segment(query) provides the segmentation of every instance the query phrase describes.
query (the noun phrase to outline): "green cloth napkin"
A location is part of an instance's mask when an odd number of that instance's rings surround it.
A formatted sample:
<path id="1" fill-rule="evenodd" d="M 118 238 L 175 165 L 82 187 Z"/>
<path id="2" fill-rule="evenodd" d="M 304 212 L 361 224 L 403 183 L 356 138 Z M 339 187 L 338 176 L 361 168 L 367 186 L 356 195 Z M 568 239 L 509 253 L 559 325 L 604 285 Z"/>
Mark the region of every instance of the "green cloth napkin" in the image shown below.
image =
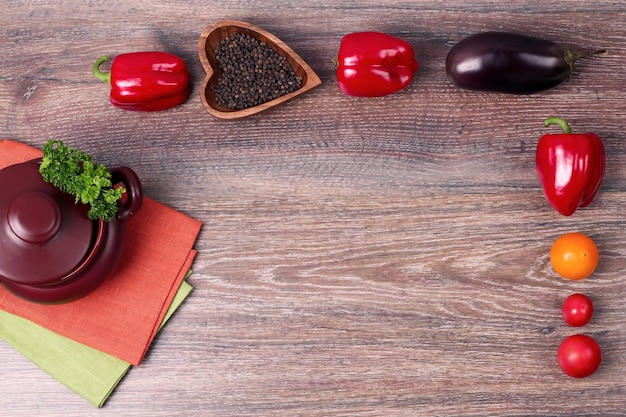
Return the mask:
<path id="1" fill-rule="evenodd" d="M 0 337 L 51 376 L 98 408 L 103 406 L 105 402 L 132 365 L 115 357 L 64 337 L 23 318 L 0 310 Z M 191 292 L 193 288 L 187 281 L 183 281 L 159 328 L 160 330 L 166 322 Z"/>

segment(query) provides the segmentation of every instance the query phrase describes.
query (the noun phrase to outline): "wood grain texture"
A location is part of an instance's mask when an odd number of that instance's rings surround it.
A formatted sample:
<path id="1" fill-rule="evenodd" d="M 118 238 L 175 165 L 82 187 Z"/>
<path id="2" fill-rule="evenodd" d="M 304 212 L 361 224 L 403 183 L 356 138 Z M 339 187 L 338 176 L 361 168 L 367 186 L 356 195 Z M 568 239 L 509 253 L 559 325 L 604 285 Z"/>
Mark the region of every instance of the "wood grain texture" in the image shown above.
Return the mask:
<path id="1" fill-rule="evenodd" d="M 40 147 L 52 137 L 90 152 L 101 163 L 132 166 L 143 180 L 146 194 L 204 222 L 191 283 L 196 289 L 157 338 L 144 363 L 127 375 L 102 410 L 96 410 L 0 342 L 0 411 L 7 416 L 598 416 L 626 416 L 626 234 L 623 208 L 626 195 L 626 155 L 623 126 L 626 119 L 626 4 L 622 1 L 383 1 L 338 2 L 324 1 L 60 1 L 9 1 L 0 13 L 0 135 Z M 199 90 L 205 75 L 197 55 L 198 37 L 207 26 L 222 19 L 244 20 L 270 31 L 297 52 L 322 79 L 322 85 L 285 104 L 246 119 L 227 121 L 210 116 L 201 105 Z M 547 93 L 522 97 L 459 91 L 445 79 L 445 56 L 450 47 L 469 34 L 490 29 L 518 31 L 586 49 L 607 48 L 608 53 L 580 63 L 569 82 Z M 604 139 L 608 156 L 606 178 L 593 205 L 565 219 L 545 202 L 534 168 L 534 150 L 548 115 L 563 115 L 577 131 L 595 131 Z M 188 62 L 195 84 L 188 102 L 170 111 L 151 114 L 121 111 L 108 104 L 108 87 L 91 76 L 91 65 L 100 55 L 155 49 L 176 53 Z M 404 38 L 414 46 L 421 67 L 411 87 L 391 96 L 364 100 L 342 95 L 336 86 L 333 58 L 344 33 L 377 29 Z M 556 365 L 556 350 L 563 337 L 576 332 L 560 319 L 560 303 L 577 290 L 593 298 L 596 310 L 593 320 L 580 331 L 594 336 L 603 347 L 604 361 L 598 373 L 582 381 L 566 377 Z M 592 235 L 600 249 L 601 263 L 595 275 L 575 284 L 556 277 L 548 261 L 549 246 L 559 234 L 575 230 Z"/>

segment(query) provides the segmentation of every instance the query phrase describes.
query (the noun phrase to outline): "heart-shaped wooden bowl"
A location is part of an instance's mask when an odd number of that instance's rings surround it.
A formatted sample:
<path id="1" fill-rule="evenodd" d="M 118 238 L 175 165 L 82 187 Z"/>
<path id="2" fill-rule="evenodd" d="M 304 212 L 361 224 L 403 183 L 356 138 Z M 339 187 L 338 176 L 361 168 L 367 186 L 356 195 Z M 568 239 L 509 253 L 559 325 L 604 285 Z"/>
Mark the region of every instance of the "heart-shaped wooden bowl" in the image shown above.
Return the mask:
<path id="1" fill-rule="evenodd" d="M 249 116 L 283 103 L 321 84 L 321 80 L 313 70 L 289 47 L 274 35 L 256 26 L 243 22 L 228 20 L 224 20 L 211 25 L 201 34 L 198 45 L 199 58 L 207 74 L 202 85 L 200 93 L 202 102 L 207 111 L 218 118 L 227 119 L 234 119 Z M 223 107 L 218 104 L 215 95 L 215 87 L 222 72 L 214 52 L 216 48 L 222 40 L 234 34 L 239 33 L 252 35 L 258 40 L 267 44 L 279 54 L 287 59 L 298 77 L 302 77 L 302 87 L 297 90 L 267 102 L 246 109 L 236 110 Z"/>

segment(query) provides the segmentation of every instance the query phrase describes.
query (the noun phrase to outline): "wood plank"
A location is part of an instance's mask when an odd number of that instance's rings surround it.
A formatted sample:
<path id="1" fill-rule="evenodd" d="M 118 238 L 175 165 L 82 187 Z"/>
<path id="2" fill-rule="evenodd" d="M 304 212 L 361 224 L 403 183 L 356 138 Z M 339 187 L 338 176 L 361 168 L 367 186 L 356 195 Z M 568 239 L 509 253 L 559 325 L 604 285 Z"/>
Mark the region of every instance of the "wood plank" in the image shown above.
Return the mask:
<path id="1" fill-rule="evenodd" d="M 157 338 L 144 363 L 126 376 L 102 410 L 96 410 L 0 341 L 0 410 L 7 416 L 413 416 L 622 416 L 626 407 L 626 312 L 623 308 L 626 234 L 623 211 L 626 194 L 626 153 L 623 143 L 626 100 L 624 81 L 626 6 L 623 1 L 463 1 L 259 2 L 145 1 L 77 2 L 67 1 L 8 2 L 0 15 L 0 135 L 40 147 L 49 139 L 61 139 L 92 154 L 101 163 L 132 166 L 143 180 L 147 195 L 204 222 L 190 284 L 196 289 Z M 204 73 L 197 55 L 197 39 L 208 25 L 224 18 L 246 21 L 268 30 L 294 49 L 320 76 L 323 85 L 279 107 L 245 119 L 227 122 L 213 117 L 203 109 L 198 92 Z M 608 53 L 582 62 L 567 83 L 546 93 L 521 97 L 460 91 L 445 78 L 445 56 L 450 47 L 469 34 L 492 29 L 527 33 L 585 49 L 607 48 Z M 537 138 L 550 131 L 542 126 L 544 116 L 563 115 L 577 131 L 595 131 L 604 139 L 608 154 L 606 177 L 595 203 L 570 218 L 559 216 L 545 201 L 533 166 Z M 173 110 L 152 114 L 121 111 L 108 104 L 108 86 L 93 78 L 91 66 L 100 55 L 155 49 L 176 53 L 187 61 L 195 83 L 189 100 Z M 344 96 L 337 88 L 333 63 L 342 35 L 358 30 L 379 30 L 404 38 L 414 46 L 421 67 L 410 87 L 390 97 L 363 99 Z M 574 230 L 586 232 L 597 241 L 602 261 L 595 275 L 576 284 L 556 277 L 548 261 L 549 246 L 559 234 Z M 556 364 L 556 349 L 563 338 L 578 331 L 595 336 L 603 348 L 604 361 L 598 373 L 582 381 L 565 377 Z M 596 315 L 584 329 L 569 328 L 560 317 L 560 304 L 571 292 L 585 292 L 595 301 Z"/>

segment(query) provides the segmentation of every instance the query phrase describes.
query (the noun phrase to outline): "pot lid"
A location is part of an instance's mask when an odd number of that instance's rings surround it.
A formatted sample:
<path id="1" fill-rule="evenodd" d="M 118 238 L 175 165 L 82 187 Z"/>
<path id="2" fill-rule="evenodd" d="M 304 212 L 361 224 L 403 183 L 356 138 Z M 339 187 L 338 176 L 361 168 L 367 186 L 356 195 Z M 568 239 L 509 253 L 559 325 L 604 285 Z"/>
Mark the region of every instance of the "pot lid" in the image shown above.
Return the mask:
<path id="1" fill-rule="evenodd" d="M 0 172 L 0 279 L 27 285 L 42 285 L 55 283 L 61 281 L 77 268 L 87 255 L 91 247 L 97 223 L 87 218 L 88 205 L 76 204 L 73 196 L 62 192 L 52 185 L 44 181 L 39 171 L 39 159 L 3 168 Z"/>

